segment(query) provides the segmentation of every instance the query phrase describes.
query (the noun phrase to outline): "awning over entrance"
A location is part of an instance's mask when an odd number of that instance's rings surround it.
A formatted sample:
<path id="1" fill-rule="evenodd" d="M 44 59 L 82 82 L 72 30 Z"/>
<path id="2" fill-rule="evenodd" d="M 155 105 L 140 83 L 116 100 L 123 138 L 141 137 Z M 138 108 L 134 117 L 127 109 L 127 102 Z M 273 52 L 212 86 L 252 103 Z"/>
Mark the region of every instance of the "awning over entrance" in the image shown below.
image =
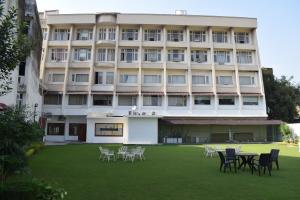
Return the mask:
<path id="1" fill-rule="evenodd" d="M 161 119 L 161 122 L 166 124 L 181 125 L 279 125 L 283 123 L 281 120 L 269 120 L 265 118 L 259 118 L 261 117 L 253 118 L 203 118 L 192 118 L 194 117 L 186 118 L 171 118 L 166 117 L 166 118 Z"/>

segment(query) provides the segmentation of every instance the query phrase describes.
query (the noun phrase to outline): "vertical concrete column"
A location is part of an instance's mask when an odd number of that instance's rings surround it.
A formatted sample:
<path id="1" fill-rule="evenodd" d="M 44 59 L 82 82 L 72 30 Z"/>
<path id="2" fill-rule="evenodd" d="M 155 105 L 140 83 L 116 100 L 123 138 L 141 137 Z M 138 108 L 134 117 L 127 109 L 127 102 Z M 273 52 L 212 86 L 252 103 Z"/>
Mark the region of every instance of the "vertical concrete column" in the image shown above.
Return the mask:
<path id="1" fill-rule="evenodd" d="M 193 103 L 192 86 L 192 78 L 191 61 L 191 55 L 190 38 L 190 31 L 189 27 L 186 27 L 186 35 L 187 51 L 186 55 L 188 71 L 187 72 L 187 82 L 188 86 L 189 100 L 189 109 L 191 113 L 192 111 Z"/>
<path id="2" fill-rule="evenodd" d="M 96 51 L 97 32 L 97 27 L 96 23 L 93 27 L 93 39 L 91 53 L 90 69 L 89 74 L 89 78 L 88 95 L 88 107 L 89 109 L 92 105 L 92 92 L 91 92 L 94 80 L 94 69 L 97 52 Z"/>
<path id="3" fill-rule="evenodd" d="M 214 97 L 214 110 L 216 113 L 218 106 L 218 98 L 217 94 L 216 77 L 215 67 L 214 58 L 214 47 L 213 40 L 212 27 L 208 27 L 208 40 L 210 41 L 208 41 L 210 45 L 210 57 L 212 69 L 212 82 Z"/>
<path id="4" fill-rule="evenodd" d="M 141 91 L 142 87 L 142 61 L 143 55 L 142 57 L 143 51 L 142 47 L 143 35 L 143 29 L 142 25 L 140 25 L 139 30 L 138 39 L 139 37 L 139 46 L 138 63 L 138 100 L 137 105 L 139 112 L 141 112 L 142 104 L 142 102 L 143 104 Z"/>
<path id="5" fill-rule="evenodd" d="M 42 47 L 44 51 L 43 54 L 43 59 L 41 59 L 40 68 L 40 78 L 41 80 L 45 80 L 45 64 L 49 57 L 48 52 L 48 44 L 51 39 L 51 37 L 52 33 L 51 35 L 52 30 L 50 25 L 47 25 L 47 35 L 45 39 L 45 41 L 43 41 L 43 47 Z"/>
<path id="6" fill-rule="evenodd" d="M 68 56 L 66 64 L 65 71 L 64 84 L 63 89 L 62 106 L 62 113 L 64 116 L 64 112 L 65 106 L 67 106 L 68 105 L 67 98 L 66 99 L 67 87 L 69 74 L 69 69 L 70 63 L 72 60 L 72 42 L 74 29 L 74 25 L 71 25 L 70 31 L 70 35 L 68 45 Z"/>
<path id="7" fill-rule="evenodd" d="M 235 39 L 234 33 L 234 29 L 232 28 L 231 27 L 230 31 L 232 47 L 233 47 L 233 57 L 232 55 L 233 62 L 235 69 L 235 79 L 236 89 L 238 96 L 238 100 L 239 110 L 241 113 L 242 107 L 242 97 L 240 91 L 239 76 L 239 72 L 237 60 L 237 53 Z"/>
<path id="8" fill-rule="evenodd" d="M 120 30 L 119 25 L 116 26 L 115 35 L 115 55 L 114 72 L 114 80 L 113 89 L 114 87 L 113 94 L 113 103 L 112 101 L 113 110 L 115 110 L 117 106 L 117 96 L 116 91 L 117 87 L 118 75 L 118 71 L 119 57 L 119 40 Z"/>
<path id="9" fill-rule="evenodd" d="M 69 123 L 70 123 L 68 118 L 66 118 L 65 121 L 65 129 L 64 138 L 65 136 L 64 140 L 68 140 L 69 132 Z"/>
<path id="10" fill-rule="evenodd" d="M 163 86 L 164 100 L 164 104 L 163 108 L 166 112 L 168 106 L 168 102 L 167 97 L 168 99 L 167 92 L 167 61 L 167 50 L 166 46 L 167 40 L 167 31 L 165 25 L 163 28 L 163 38 L 162 36 L 163 42 L 163 50 L 162 54 L 163 68 Z"/>

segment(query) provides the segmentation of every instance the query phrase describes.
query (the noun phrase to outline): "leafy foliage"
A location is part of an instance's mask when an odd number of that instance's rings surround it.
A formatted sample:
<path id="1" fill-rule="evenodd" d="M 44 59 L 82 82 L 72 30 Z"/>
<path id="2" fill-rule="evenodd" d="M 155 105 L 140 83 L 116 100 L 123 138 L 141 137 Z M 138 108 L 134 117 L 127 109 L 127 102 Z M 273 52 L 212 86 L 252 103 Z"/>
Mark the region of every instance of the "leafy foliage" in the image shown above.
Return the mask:
<path id="1" fill-rule="evenodd" d="M 279 79 L 274 77 L 273 73 L 267 73 L 263 69 L 264 88 L 265 87 L 266 102 L 268 109 L 268 115 L 270 119 L 275 119 L 282 120 L 286 122 L 293 122 L 295 118 L 299 117 L 298 113 L 297 108 L 300 104 L 300 85 L 294 85 L 292 82 L 293 77 L 289 78 L 283 76 Z"/>
<path id="2" fill-rule="evenodd" d="M 26 59 L 26 58 L 30 52 L 31 46 L 32 46 L 27 36 L 26 31 L 27 27 L 25 23 L 18 21 L 17 17 L 17 13 L 15 8 L 11 8 L 4 16 L 3 1 L 0 1 L 0 81 L 0 96 L 4 95 L 10 91 L 11 89 L 10 85 L 12 81 L 11 78 L 11 73 L 20 62 Z"/>
<path id="3" fill-rule="evenodd" d="M 0 177 L 2 181 L 6 181 L 7 177 L 15 173 L 19 173 L 25 171 L 27 168 L 27 158 L 25 154 L 25 149 L 35 141 L 40 141 L 43 135 L 43 131 L 39 128 L 38 124 L 32 122 L 27 120 L 29 114 L 24 107 L 9 107 L 0 113 Z"/>

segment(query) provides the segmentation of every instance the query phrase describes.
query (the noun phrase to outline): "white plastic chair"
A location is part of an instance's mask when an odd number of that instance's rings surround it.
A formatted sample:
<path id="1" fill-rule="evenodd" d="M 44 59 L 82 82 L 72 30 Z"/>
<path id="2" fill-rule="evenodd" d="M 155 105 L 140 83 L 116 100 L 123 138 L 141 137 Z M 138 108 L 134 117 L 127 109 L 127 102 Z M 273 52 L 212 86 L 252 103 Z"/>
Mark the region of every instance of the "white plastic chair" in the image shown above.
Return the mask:
<path id="1" fill-rule="evenodd" d="M 216 150 L 214 148 L 207 146 L 205 146 L 205 156 L 208 157 L 212 157 L 216 154 Z"/>
<path id="2" fill-rule="evenodd" d="M 134 152 L 135 153 L 135 157 L 139 158 L 141 160 L 145 160 L 144 154 L 145 148 L 136 148 Z"/>
<path id="3" fill-rule="evenodd" d="M 128 147 L 127 146 L 123 146 L 121 147 L 120 147 L 117 153 L 117 158 L 123 157 L 122 158 L 123 160 L 125 157 L 126 151 L 127 153 Z"/>

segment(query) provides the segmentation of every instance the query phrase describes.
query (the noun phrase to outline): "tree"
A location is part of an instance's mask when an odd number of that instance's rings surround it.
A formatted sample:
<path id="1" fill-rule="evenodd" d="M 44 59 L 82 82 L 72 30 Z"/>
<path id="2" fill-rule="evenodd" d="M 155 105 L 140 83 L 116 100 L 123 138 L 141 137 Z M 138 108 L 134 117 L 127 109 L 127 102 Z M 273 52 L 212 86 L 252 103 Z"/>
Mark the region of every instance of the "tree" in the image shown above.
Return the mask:
<path id="1" fill-rule="evenodd" d="M 21 61 L 25 60 L 28 55 L 30 54 L 31 44 L 27 36 L 26 30 L 27 30 L 25 23 L 18 20 L 17 13 L 15 8 L 10 8 L 5 16 L 4 14 L 3 1 L 0 1 L 0 81 L 0 97 L 11 91 L 11 87 L 10 86 L 12 82 L 11 77 L 11 73 Z"/>
<path id="2" fill-rule="evenodd" d="M 288 78 L 284 76 L 278 79 L 279 78 L 274 77 L 272 70 L 268 68 L 263 68 L 263 77 L 265 92 L 267 109 L 268 115 L 270 119 L 276 119 L 281 120 L 287 122 L 293 122 L 299 115 L 297 108 L 300 104 L 300 87 L 298 84 L 297 86 L 292 83 L 293 77 Z"/>
<path id="3" fill-rule="evenodd" d="M 23 172 L 27 167 L 27 158 L 25 154 L 25 149 L 31 144 L 37 141 L 41 141 L 43 134 L 43 130 L 38 127 L 38 124 L 32 122 L 28 120 L 28 113 L 24 107 L 20 107 L 8 107 L 3 111 L 0 112 L 0 177 L 2 182 L 7 180 L 6 179 L 10 176 L 17 172 Z"/>

